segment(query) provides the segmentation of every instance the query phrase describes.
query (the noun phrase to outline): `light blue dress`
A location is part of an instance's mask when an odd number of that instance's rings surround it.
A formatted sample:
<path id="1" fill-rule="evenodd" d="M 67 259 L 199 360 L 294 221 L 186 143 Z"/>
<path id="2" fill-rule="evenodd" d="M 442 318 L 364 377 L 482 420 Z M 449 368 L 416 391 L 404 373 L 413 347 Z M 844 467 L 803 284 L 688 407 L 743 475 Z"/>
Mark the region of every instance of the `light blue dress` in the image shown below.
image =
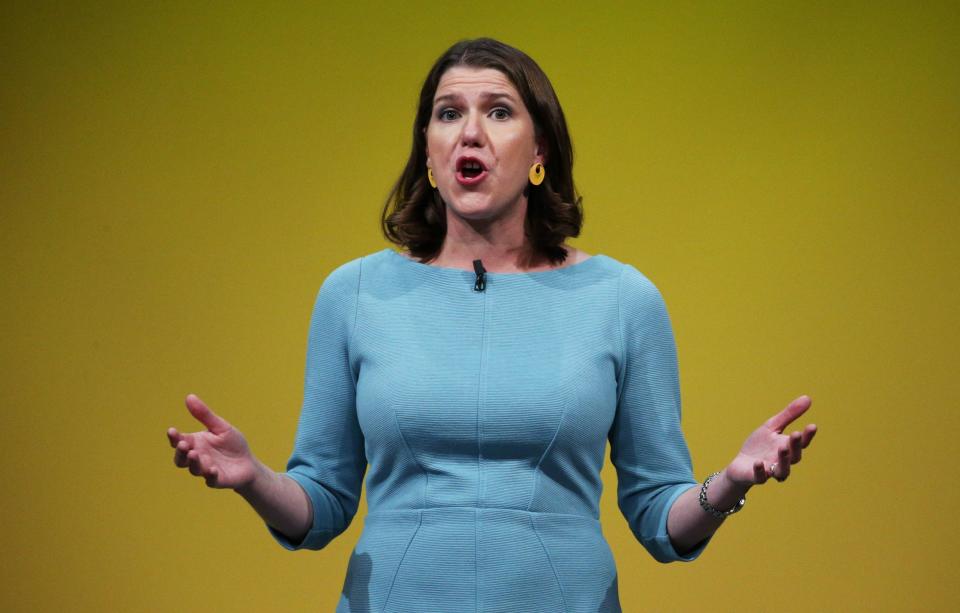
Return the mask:
<path id="1" fill-rule="evenodd" d="M 302 543 L 270 530 L 287 549 L 320 549 L 345 529 L 356 513 L 365 472 L 368 510 L 360 538 L 351 557 L 338 612 L 579 612 L 620 611 L 615 563 L 599 524 L 600 474 L 608 439 L 618 476 L 618 504 L 637 538 L 658 561 L 693 560 L 707 543 L 685 557 L 677 554 L 667 536 L 666 519 L 673 500 L 696 483 L 680 425 L 680 401 L 675 345 L 664 302 L 655 286 L 636 269 L 601 254 L 562 269 L 531 273 L 487 273 L 485 291 L 475 291 L 475 272 L 421 264 L 389 249 L 346 263 L 329 275 L 319 292 L 310 323 L 303 405 L 293 452 L 286 473 L 303 487 L 312 502 L 315 521 Z"/>

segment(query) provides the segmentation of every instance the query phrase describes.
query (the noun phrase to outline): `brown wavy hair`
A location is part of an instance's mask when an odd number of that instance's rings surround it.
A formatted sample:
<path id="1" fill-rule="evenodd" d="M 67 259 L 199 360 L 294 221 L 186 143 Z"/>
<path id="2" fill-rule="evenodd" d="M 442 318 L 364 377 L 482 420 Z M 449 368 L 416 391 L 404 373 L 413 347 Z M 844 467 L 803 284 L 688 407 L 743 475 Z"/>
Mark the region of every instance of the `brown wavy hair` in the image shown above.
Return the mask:
<path id="1" fill-rule="evenodd" d="M 536 138 L 546 146 L 545 157 L 546 178 L 540 186 L 527 185 L 528 201 L 525 232 L 535 252 L 556 264 L 562 263 L 568 254 L 562 245 L 566 238 L 579 236 L 583 221 L 582 199 L 576 190 L 572 176 L 573 150 L 562 108 L 550 81 L 540 67 L 522 51 L 489 37 L 459 41 L 441 55 L 431 69 L 422 87 L 413 127 L 412 149 L 404 170 L 391 190 L 381 214 L 382 229 L 387 239 L 407 250 L 422 262 L 429 262 L 438 256 L 446 234 L 445 206 L 437 191 L 430 186 L 426 174 L 426 128 L 431 118 L 434 97 L 441 77 L 450 67 L 461 66 L 497 69 L 513 83 L 533 120 Z"/>

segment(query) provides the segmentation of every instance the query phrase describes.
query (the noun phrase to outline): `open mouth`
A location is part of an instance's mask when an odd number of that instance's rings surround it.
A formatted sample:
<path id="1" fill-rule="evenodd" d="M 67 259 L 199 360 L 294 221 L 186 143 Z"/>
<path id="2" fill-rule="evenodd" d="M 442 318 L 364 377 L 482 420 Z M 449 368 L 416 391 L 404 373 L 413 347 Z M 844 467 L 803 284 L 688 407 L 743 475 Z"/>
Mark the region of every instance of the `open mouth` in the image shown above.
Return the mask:
<path id="1" fill-rule="evenodd" d="M 457 160 L 457 179 L 461 184 L 470 185 L 478 183 L 486 175 L 487 171 L 486 167 L 479 159 L 464 157 Z"/>
<path id="2" fill-rule="evenodd" d="M 483 170 L 482 166 L 476 162 L 467 162 L 461 167 L 460 171 L 463 176 L 467 178 L 472 178 L 480 175 Z"/>

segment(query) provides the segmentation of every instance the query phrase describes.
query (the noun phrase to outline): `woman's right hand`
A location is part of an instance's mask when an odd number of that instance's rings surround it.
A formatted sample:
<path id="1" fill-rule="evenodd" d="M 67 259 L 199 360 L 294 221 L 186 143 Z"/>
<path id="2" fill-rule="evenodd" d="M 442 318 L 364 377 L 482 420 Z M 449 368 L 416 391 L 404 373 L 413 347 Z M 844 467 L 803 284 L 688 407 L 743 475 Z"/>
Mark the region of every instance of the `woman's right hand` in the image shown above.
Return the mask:
<path id="1" fill-rule="evenodd" d="M 171 446 L 175 449 L 174 462 L 176 466 L 189 469 L 190 473 L 204 478 L 208 487 L 239 489 L 252 483 L 257 473 L 257 461 L 252 454 L 242 433 L 207 407 L 197 396 L 191 394 L 186 397 L 185 404 L 190 413 L 208 429 L 192 433 L 180 433 L 175 427 L 168 428 L 167 435 Z"/>

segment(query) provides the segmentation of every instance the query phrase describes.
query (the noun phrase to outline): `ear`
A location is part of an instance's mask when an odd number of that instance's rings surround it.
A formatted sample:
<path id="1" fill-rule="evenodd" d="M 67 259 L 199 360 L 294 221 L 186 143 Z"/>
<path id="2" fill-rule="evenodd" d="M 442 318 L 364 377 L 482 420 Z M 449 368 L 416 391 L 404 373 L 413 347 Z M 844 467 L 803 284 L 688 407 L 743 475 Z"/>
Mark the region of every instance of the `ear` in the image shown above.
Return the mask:
<path id="1" fill-rule="evenodd" d="M 547 145 L 546 140 L 541 137 L 536 139 L 535 161 L 540 163 L 546 165 L 547 161 L 547 153 L 548 149 Z"/>

